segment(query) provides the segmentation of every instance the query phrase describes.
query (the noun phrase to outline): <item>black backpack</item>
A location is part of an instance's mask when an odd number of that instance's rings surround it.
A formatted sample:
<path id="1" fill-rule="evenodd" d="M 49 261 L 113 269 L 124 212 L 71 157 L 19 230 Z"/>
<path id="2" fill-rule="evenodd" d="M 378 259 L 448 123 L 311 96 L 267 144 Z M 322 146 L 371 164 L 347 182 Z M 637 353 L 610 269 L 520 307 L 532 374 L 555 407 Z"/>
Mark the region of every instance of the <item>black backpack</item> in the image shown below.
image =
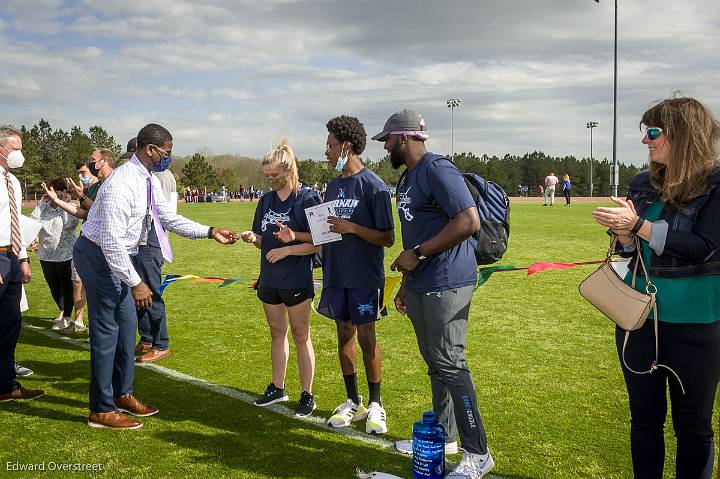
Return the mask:
<path id="1" fill-rule="evenodd" d="M 510 231 L 510 201 L 504 190 L 497 184 L 472 173 L 462 173 L 467 187 L 477 207 L 481 224 L 480 229 L 468 239 L 475 253 L 476 263 L 480 265 L 491 264 L 499 261 L 507 250 Z M 424 160 L 417 168 L 423 167 L 424 171 L 418 171 L 418 185 L 421 192 L 427 196 L 432 196 L 429 184 L 427 171 L 431 164 L 440 159 L 444 159 L 452 163 L 452 161 L 443 156 L 431 153 L 428 159 Z M 398 182 L 398 186 L 403 182 L 407 174 L 405 169 Z M 433 204 L 440 208 L 433 196 Z"/>

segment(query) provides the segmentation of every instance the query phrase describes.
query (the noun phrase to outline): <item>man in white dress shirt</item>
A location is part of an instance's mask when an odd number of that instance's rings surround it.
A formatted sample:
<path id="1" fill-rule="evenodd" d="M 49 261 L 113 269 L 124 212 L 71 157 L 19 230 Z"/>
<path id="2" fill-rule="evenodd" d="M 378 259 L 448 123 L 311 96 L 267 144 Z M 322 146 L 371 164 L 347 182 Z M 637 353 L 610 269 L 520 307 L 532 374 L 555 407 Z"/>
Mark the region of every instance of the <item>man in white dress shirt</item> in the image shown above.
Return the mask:
<path id="1" fill-rule="evenodd" d="M 44 391 L 24 389 L 16 380 L 17 372 L 22 372 L 22 376 L 32 375 L 32 371 L 17 366 L 14 360 L 15 349 L 20 335 L 21 325 L 20 303 L 22 291 L 22 283 L 28 283 L 32 277 L 28 261 L 26 247 L 20 227 L 19 220 L 22 203 L 21 187 L 16 177 L 9 172 L 10 168 L 20 168 L 23 163 L 21 132 L 12 126 L 0 126 L 0 402 L 33 399 L 44 395 Z"/>
<path id="2" fill-rule="evenodd" d="M 171 262 L 172 256 L 165 229 L 188 238 L 211 238 L 222 244 L 235 243 L 235 235 L 231 230 L 204 226 L 172 212 L 161 191 L 158 181 L 150 172 L 166 170 L 172 160 L 171 153 L 173 142 L 171 134 L 159 124 L 147 124 L 137 135 L 137 150 L 130 160 L 116 169 L 103 184 L 83 226 L 81 235 L 73 248 L 76 268 L 86 288 L 90 327 L 91 367 L 89 427 L 137 430 L 143 424 L 120 413 L 126 412 L 135 416 L 148 416 L 158 413 L 157 408 L 139 401 L 133 394 L 135 337 L 137 325 L 136 309 L 149 307 L 152 303 L 151 289 L 143 282 L 133 266 L 131 256 L 137 254 L 139 244 L 153 218 L 165 259 Z"/>

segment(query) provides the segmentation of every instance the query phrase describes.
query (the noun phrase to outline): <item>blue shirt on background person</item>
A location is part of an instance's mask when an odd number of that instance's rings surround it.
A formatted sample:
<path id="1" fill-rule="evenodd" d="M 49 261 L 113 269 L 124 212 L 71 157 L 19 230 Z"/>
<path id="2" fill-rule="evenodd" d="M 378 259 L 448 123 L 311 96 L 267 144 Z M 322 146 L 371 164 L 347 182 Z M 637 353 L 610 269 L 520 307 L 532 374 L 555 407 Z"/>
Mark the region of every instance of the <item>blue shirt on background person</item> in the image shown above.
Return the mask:
<path id="1" fill-rule="evenodd" d="M 324 201 L 334 203 L 336 216 L 350 221 L 361 226 L 378 230 L 390 230 L 394 228 L 392 209 L 388 187 L 377 175 L 366 167 L 348 178 L 338 177 L 328 184 Z M 384 257 L 383 246 L 374 245 L 353 234 L 343 235 L 342 241 L 323 244 L 323 286 L 368 289 L 382 289 L 384 285 Z"/>
<path id="2" fill-rule="evenodd" d="M 397 207 L 400 220 L 403 230 L 403 248 L 410 249 L 437 235 L 452 217 L 475 204 L 462 175 L 452 163 L 445 158 L 429 162 L 429 152 L 406 176 L 403 182 L 398 186 Z M 445 290 L 475 284 L 477 280 L 477 267 L 474 253 L 471 244 L 466 240 L 451 248 L 440 253 L 429 257 L 418 264 L 416 270 L 406 275 L 404 285 L 410 290 L 416 292 L 428 292 Z M 430 187 L 430 191 L 422 191 L 418 183 L 419 175 L 427 175 L 427 183 L 423 182 L 424 188 Z"/>

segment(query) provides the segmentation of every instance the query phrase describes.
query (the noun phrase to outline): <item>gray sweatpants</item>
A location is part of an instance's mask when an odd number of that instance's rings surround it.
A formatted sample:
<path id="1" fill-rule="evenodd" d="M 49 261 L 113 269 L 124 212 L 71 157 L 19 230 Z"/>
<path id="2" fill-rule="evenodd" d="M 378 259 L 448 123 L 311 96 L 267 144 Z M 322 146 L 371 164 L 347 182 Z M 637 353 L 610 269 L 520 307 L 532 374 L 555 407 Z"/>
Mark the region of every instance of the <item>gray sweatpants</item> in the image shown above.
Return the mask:
<path id="1" fill-rule="evenodd" d="M 473 285 L 460 288 L 428 293 L 415 293 L 406 289 L 405 296 L 407 311 L 414 328 L 420 352 L 428 367 L 428 374 L 431 380 L 433 409 L 439 421 L 445 428 L 447 442 L 454 442 L 459 432 L 462 447 L 469 452 L 479 454 L 487 454 L 487 439 L 483 423 L 477 404 L 476 392 L 466 360 L 465 353 L 469 309 L 474 289 Z"/>

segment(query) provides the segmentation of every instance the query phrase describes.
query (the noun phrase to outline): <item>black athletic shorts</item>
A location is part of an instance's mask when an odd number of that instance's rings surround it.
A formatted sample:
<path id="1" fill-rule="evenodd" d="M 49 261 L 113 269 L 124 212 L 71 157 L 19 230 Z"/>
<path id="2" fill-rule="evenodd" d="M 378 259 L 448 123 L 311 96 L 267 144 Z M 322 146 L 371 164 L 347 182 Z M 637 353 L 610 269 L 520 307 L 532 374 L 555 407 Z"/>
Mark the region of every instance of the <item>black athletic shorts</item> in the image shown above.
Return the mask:
<path id="1" fill-rule="evenodd" d="M 314 298 L 314 288 L 312 285 L 308 288 L 282 289 L 259 287 L 257 291 L 257 296 L 263 303 L 275 305 L 279 304 L 283 304 L 289 307 L 297 305 L 305 301 L 305 300 Z"/>

